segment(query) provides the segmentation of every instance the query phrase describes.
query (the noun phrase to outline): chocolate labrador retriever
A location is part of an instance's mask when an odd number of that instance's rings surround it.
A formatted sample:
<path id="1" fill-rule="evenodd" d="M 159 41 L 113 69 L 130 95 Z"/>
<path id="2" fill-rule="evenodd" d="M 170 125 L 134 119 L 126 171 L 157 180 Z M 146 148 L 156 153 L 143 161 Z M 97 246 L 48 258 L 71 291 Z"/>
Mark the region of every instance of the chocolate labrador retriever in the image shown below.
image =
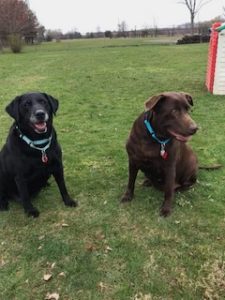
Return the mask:
<path id="1" fill-rule="evenodd" d="M 0 210 L 8 210 L 8 199 L 15 197 L 20 199 L 24 209 L 28 216 L 38 217 L 39 211 L 31 204 L 31 197 L 36 195 L 47 183 L 50 176 L 53 175 L 58 186 L 63 200 L 66 206 L 76 206 L 76 203 L 69 195 L 66 188 L 64 179 L 61 148 L 57 140 L 56 132 L 52 124 L 53 116 L 56 112 L 58 108 L 58 100 L 44 93 L 29 93 L 16 97 L 6 108 L 7 113 L 15 120 L 10 130 L 7 140 L 0 153 Z"/>
<path id="2" fill-rule="evenodd" d="M 129 161 L 129 177 L 127 189 L 121 200 L 122 202 L 131 201 L 133 197 L 136 177 L 139 169 L 146 175 L 145 184 L 154 186 L 159 189 L 164 191 L 164 201 L 161 210 L 161 215 L 165 217 L 171 213 L 172 200 L 176 189 L 181 189 L 186 188 L 195 183 L 198 169 L 197 158 L 193 151 L 186 143 L 190 138 L 198 129 L 196 124 L 191 118 L 189 114 L 189 110 L 193 103 L 192 97 L 188 94 L 175 92 L 168 92 L 152 97 L 145 103 L 146 108 L 146 112 L 142 113 L 135 121 L 126 145 Z"/>

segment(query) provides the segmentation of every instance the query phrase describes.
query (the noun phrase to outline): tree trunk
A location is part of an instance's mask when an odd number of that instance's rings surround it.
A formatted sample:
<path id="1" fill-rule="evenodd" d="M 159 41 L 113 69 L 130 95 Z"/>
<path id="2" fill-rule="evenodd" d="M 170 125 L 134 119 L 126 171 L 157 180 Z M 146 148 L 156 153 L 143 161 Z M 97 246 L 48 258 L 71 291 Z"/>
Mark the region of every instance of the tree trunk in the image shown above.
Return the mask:
<path id="1" fill-rule="evenodd" d="M 194 13 L 191 13 L 191 34 L 194 35 L 194 17 L 195 17 Z"/>

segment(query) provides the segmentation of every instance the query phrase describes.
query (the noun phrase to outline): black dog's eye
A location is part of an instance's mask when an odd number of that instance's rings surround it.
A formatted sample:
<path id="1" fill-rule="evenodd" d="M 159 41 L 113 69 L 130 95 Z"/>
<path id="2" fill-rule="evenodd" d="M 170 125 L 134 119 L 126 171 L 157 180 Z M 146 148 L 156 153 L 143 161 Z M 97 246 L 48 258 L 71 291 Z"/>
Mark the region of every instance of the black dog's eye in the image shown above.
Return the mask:
<path id="1" fill-rule="evenodd" d="M 178 109 L 174 109 L 170 112 L 173 114 L 177 114 L 178 113 Z"/>
<path id="2" fill-rule="evenodd" d="M 24 103 L 24 107 L 30 107 L 32 103 L 31 100 L 26 100 Z"/>
<path id="3" fill-rule="evenodd" d="M 46 104 L 46 101 L 43 99 L 38 99 L 38 102 L 41 104 Z"/>

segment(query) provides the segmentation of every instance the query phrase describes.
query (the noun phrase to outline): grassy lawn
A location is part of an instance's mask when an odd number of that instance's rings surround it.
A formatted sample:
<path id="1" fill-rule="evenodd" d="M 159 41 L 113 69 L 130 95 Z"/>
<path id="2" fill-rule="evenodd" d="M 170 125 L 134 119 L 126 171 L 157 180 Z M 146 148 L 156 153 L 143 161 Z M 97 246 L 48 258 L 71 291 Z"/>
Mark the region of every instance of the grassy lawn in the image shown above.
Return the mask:
<path id="1" fill-rule="evenodd" d="M 186 91 L 194 97 L 193 118 L 201 128 L 190 143 L 198 155 L 200 164 L 225 163 L 225 97 L 209 95 L 204 86 L 208 45 L 182 45 L 167 44 L 159 45 L 143 39 L 116 40 L 89 40 L 44 44 L 25 48 L 22 54 L 16 55 L 5 51 L 0 57 L 0 145 L 4 144 L 12 120 L 3 109 L 16 95 L 29 91 L 44 91 L 59 99 L 60 105 L 55 124 L 63 150 L 66 182 L 71 195 L 79 201 L 79 207 L 73 209 L 64 207 L 54 181 L 50 179 L 50 187 L 42 191 L 34 201 L 41 214 L 38 219 L 27 218 L 23 212 L 22 206 L 17 203 L 11 203 L 9 212 L 0 212 L 0 299 L 9 300 L 45 299 L 47 294 L 56 293 L 64 300 L 99 300 L 202 299 L 225 299 L 225 239 L 224 235 L 225 221 L 225 168 L 213 171 L 200 170 L 198 182 L 192 190 L 176 194 L 172 216 L 166 219 L 159 217 L 159 210 L 164 194 L 153 189 L 141 187 L 143 176 L 139 174 L 136 186 L 134 201 L 127 205 L 120 205 L 119 200 L 127 184 L 127 157 L 124 146 L 133 121 L 144 108 L 143 102 L 150 96 L 165 91 Z M 45 274 L 53 275 L 47 282 L 43 278 Z"/>

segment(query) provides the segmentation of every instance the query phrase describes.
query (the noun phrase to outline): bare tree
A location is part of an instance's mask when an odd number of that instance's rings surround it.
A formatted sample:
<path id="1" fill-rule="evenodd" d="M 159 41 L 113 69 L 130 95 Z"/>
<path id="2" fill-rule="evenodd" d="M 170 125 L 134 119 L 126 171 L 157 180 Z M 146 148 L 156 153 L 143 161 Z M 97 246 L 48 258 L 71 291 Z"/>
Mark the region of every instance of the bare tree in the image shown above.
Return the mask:
<path id="1" fill-rule="evenodd" d="M 26 38 L 30 38 L 34 37 L 37 32 L 37 29 L 39 25 L 35 14 L 30 10 L 28 5 L 25 1 L 21 0 L 0 0 L 0 38 L 6 39 L 8 35 L 16 34 L 22 36 Z"/>
<path id="2" fill-rule="evenodd" d="M 190 14 L 191 26 L 191 33 L 194 34 L 194 25 L 195 17 L 201 9 L 201 8 L 213 0 L 180 0 L 179 2 L 180 4 L 184 4 L 188 9 Z"/>
<path id="3" fill-rule="evenodd" d="M 125 21 L 120 22 L 122 23 L 118 23 L 118 36 L 121 37 L 127 37 L 127 33 L 128 27 Z"/>
<path id="4" fill-rule="evenodd" d="M 158 33 L 158 28 L 157 23 L 155 17 L 153 20 L 153 36 L 156 37 L 157 37 Z"/>

